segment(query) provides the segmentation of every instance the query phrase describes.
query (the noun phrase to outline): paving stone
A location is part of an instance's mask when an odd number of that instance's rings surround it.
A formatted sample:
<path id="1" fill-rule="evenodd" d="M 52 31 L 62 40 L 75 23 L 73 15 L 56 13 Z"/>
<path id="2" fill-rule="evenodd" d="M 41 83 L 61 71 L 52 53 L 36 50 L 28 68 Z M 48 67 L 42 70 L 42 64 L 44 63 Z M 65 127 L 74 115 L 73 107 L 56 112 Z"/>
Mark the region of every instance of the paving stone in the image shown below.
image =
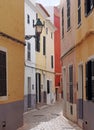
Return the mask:
<path id="1" fill-rule="evenodd" d="M 76 125 L 78 124 L 75 124 L 64 117 L 63 114 L 62 103 L 63 105 L 62 101 L 61 99 L 61 101 L 54 104 L 50 106 L 47 106 L 46 108 L 46 106 L 39 109 L 37 109 L 34 111 L 30 111 L 24 114 L 24 125 L 23 127 L 18 129 L 19 130 L 82 130 L 81 128 Z"/>

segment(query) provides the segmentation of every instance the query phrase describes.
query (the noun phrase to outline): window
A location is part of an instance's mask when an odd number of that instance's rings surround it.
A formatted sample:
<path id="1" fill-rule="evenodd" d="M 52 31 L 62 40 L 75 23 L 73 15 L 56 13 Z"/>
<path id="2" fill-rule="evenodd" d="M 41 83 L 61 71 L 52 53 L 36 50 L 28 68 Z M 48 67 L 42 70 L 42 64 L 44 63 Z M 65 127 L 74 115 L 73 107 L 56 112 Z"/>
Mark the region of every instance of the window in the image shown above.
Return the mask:
<path id="1" fill-rule="evenodd" d="M 53 33 L 51 31 L 51 39 L 53 39 Z"/>
<path id="2" fill-rule="evenodd" d="M 27 44 L 27 60 L 29 60 L 30 62 L 31 58 L 31 46 L 29 42 Z"/>
<path id="3" fill-rule="evenodd" d="M 7 84 L 6 73 L 6 52 L 4 52 L 0 50 L 0 96 L 6 96 L 7 94 L 7 86 L 6 88 Z"/>
<path id="4" fill-rule="evenodd" d="M 64 36 L 64 8 L 62 8 L 62 39 Z"/>
<path id="5" fill-rule="evenodd" d="M 50 92 L 50 82 L 51 81 L 47 80 L 47 94 L 51 93 Z"/>
<path id="6" fill-rule="evenodd" d="M 40 52 L 40 35 L 39 37 L 36 33 L 37 37 L 35 40 L 36 44 L 36 51 L 39 52 Z"/>
<path id="7" fill-rule="evenodd" d="M 30 16 L 31 15 L 27 14 L 27 23 L 30 24 Z"/>
<path id="8" fill-rule="evenodd" d="M 51 68 L 53 68 L 53 56 L 51 56 Z"/>
<path id="9" fill-rule="evenodd" d="M 48 34 L 48 28 L 46 28 L 46 34 Z"/>
<path id="10" fill-rule="evenodd" d="M 78 0 L 78 26 L 81 22 L 81 0 Z"/>
<path id="11" fill-rule="evenodd" d="M 47 37 L 43 36 L 43 55 L 46 55 L 46 38 Z"/>
<path id="12" fill-rule="evenodd" d="M 86 99 L 89 100 L 93 100 L 94 102 L 94 60 L 91 60 L 87 62 L 86 65 Z"/>
<path id="13" fill-rule="evenodd" d="M 85 15 L 88 16 L 86 15 L 90 14 L 91 10 L 94 8 L 94 0 L 85 0 Z"/>
<path id="14" fill-rule="evenodd" d="M 70 0 L 67 0 L 67 30 L 71 29 L 70 28 Z"/>
<path id="15" fill-rule="evenodd" d="M 70 109 L 70 114 L 73 115 L 73 106 L 71 104 Z"/>
<path id="16" fill-rule="evenodd" d="M 36 12 L 36 21 L 38 18 L 38 14 Z"/>
<path id="17" fill-rule="evenodd" d="M 69 66 L 69 89 L 70 95 L 69 93 L 70 97 L 70 102 L 73 103 L 73 66 L 71 66 L 73 65 Z"/>

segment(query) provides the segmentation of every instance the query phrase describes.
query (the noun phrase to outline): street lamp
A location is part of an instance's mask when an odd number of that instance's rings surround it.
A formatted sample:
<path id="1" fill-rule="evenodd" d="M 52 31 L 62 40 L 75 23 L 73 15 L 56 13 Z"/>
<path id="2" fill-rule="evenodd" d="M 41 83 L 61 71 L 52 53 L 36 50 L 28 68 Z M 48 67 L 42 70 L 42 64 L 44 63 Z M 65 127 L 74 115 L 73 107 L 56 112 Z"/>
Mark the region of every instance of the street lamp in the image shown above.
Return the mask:
<path id="1" fill-rule="evenodd" d="M 39 37 L 42 32 L 43 26 L 44 26 L 38 17 L 36 24 L 34 26 L 34 21 L 33 23 L 33 27 L 35 27 L 36 31 L 36 35 L 26 35 L 25 38 L 27 40 L 31 39 L 32 37 L 36 38 Z"/>

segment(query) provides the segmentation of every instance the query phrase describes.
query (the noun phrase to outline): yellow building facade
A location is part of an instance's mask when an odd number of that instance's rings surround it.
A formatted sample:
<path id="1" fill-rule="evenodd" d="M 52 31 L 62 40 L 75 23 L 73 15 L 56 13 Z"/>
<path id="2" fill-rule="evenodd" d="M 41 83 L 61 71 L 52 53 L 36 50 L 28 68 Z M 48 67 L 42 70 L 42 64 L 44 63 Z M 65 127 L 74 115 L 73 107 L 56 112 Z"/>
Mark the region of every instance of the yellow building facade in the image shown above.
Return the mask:
<path id="1" fill-rule="evenodd" d="M 49 19 L 47 22 L 47 18 L 50 17 L 50 16 L 46 9 L 40 4 L 36 4 L 37 10 L 37 18 L 41 18 L 40 19 L 44 25 L 43 28 L 42 32 L 40 36 L 39 43 L 37 41 L 36 46 L 36 103 L 39 104 L 43 105 L 44 104 L 52 104 L 50 103 L 54 102 L 55 96 L 54 97 L 55 92 L 54 85 L 54 33 L 55 30 L 53 25 Z M 51 38 L 51 34 L 53 37 L 53 38 Z M 51 65 L 52 63 L 52 67 Z"/>
<path id="2" fill-rule="evenodd" d="M 87 1 L 82 0 L 81 2 L 80 0 L 79 6 L 81 10 L 80 16 L 80 22 L 77 26 L 76 35 L 76 50 L 75 48 L 76 54 L 76 71 L 77 69 L 76 77 L 77 77 L 76 79 L 78 91 L 77 96 L 78 100 L 77 104 L 78 108 L 78 124 L 83 127 L 84 125 L 84 129 L 87 130 L 87 129 L 92 130 L 93 128 L 93 124 L 94 116 L 93 111 L 94 107 L 93 102 L 93 90 L 94 86 L 93 81 L 93 72 L 94 66 L 93 62 L 94 58 L 94 2 L 93 0 L 90 5 L 90 2 L 91 1 L 85 0 Z M 78 22 L 79 18 L 78 18 L 76 18 Z M 78 16 L 78 15 L 79 14 L 75 15 Z"/>
<path id="3" fill-rule="evenodd" d="M 24 42 L 24 1 L 22 0 L 18 1 L 18 0 L 13 1 L 13 0 L 8 1 L 6 0 L 5 1 L 1 0 L 0 3 L 0 14 L 1 18 L 0 25 L 0 125 L 0 129 L 12 130 L 16 130 L 18 127 L 22 126 L 23 122 L 23 106 L 24 88 L 24 47 L 25 43 Z"/>
<path id="4" fill-rule="evenodd" d="M 46 81 L 45 70 L 46 72 L 46 49 L 45 51 L 46 47 L 45 49 L 46 45 L 46 36 L 45 28 L 43 25 L 43 29 L 41 35 L 39 36 L 39 40 L 40 41 L 36 42 L 36 103 L 39 104 L 44 105 L 42 104 L 46 103 L 44 93 L 44 88 Z M 47 18 L 49 16 L 47 12 L 46 13 L 44 7 L 40 4 L 36 4 L 37 10 L 37 18 L 39 18 L 43 24 L 44 21 L 45 23 L 45 18 Z M 44 43 L 45 45 L 43 45 Z"/>

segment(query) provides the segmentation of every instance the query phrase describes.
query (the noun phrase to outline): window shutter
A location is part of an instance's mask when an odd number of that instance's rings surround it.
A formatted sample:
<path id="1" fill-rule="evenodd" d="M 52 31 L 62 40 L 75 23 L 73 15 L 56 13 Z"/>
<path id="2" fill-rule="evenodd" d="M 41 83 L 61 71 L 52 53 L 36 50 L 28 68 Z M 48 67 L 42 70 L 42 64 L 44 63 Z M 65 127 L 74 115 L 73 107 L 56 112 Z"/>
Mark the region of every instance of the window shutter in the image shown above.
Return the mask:
<path id="1" fill-rule="evenodd" d="M 0 96 L 6 96 L 7 94 L 7 90 L 6 86 L 7 84 L 6 79 L 7 81 L 6 76 L 6 72 L 7 74 L 6 69 L 6 52 L 0 51 Z"/>
<path id="2" fill-rule="evenodd" d="M 55 67 L 53 65 L 53 55 L 51 55 L 51 68 Z"/>
<path id="3" fill-rule="evenodd" d="M 47 92 L 49 95 L 50 91 L 50 83 L 48 79 L 47 81 Z"/>
<path id="4" fill-rule="evenodd" d="M 92 71 L 91 70 L 92 74 L 92 80 L 91 85 L 92 83 L 91 87 L 92 85 L 92 99 L 94 102 L 94 61 L 92 61 L 91 69 Z"/>
<path id="5" fill-rule="evenodd" d="M 87 100 L 91 100 L 92 96 L 91 91 L 91 80 L 92 82 L 91 77 L 91 61 L 89 61 L 86 65 L 86 96 Z"/>
<path id="6" fill-rule="evenodd" d="M 94 0 L 93 1 L 93 9 L 94 7 Z"/>
<path id="7" fill-rule="evenodd" d="M 86 62 L 86 99 L 88 99 L 88 64 Z"/>
<path id="8" fill-rule="evenodd" d="M 46 55 L 46 37 L 44 35 L 43 40 L 43 55 Z"/>
<path id="9" fill-rule="evenodd" d="M 36 44 L 36 51 L 40 52 L 40 36 L 37 34 L 36 33 L 37 36 L 35 40 Z"/>
<path id="10" fill-rule="evenodd" d="M 69 68 L 69 85 L 70 97 L 70 102 L 73 103 L 73 67 L 72 64 Z"/>

